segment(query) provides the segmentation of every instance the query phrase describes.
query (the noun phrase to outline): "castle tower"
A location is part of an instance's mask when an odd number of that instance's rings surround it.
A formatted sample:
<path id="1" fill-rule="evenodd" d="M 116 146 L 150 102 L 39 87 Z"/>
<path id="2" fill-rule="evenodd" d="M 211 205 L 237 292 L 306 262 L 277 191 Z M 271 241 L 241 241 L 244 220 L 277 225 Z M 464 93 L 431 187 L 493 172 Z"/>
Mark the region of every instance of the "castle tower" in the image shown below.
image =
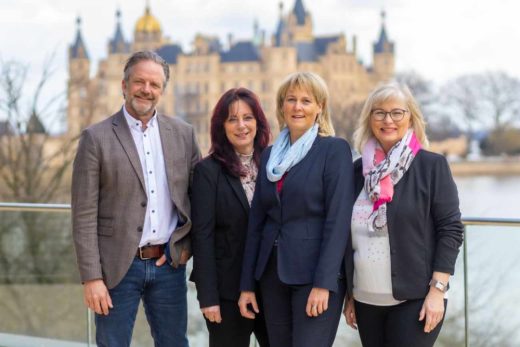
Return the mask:
<path id="1" fill-rule="evenodd" d="M 69 46 L 69 55 L 68 59 L 69 67 L 69 77 L 67 95 L 68 93 L 68 133 L 74 136 L 78 134 L 87 120 L 88 116 L 88 107 L 86 107 L 88 102 L 88 88 L 90 80 L 90 60 L 81 33 L 81 17 L 76 18 L 77 29 L 76 36 L 74 43 Z"/>
<path id="2" fill-rule="evenodd" d="M 291 44 L 299 42 L 309 42 L 313 41 L 312 24 L 312 19 L 310 13 L 307 12 L 303 4 L 303 0 L 296 0 L 294 7 L 292 11 L 287 18 L 287 27 Z"/>
<path id="3" fill-rule="evenodd" d="M 120 23 L 121 15 L 121 11 L 117 9 L 116 14 L 116 29 L 113 38 L 109 41 L 108 46 L 108 50 L 109 54 L 128 54 L 130 51 L 130 44 L 125 41 L 121 27 L 121 21 Z"/>
<path id="4" fill-rule="evenodd" d="M 163 44 L 163 39 L 161 26 L 159 22 L 151 13 L 150 8 L 148 0 L 147 3 L 144 15 L 140 17 L 136 23 L 134 33 L 134 42 L 133 51 L 152 50 L 156 50 L 160 48 Z"/>
<path id="5" fill-rule="evenodd" d="M 291 12 L 284 18 L 283 13 L 283 5 L 280 1 L 279 9 L 280 7 L 280 18 L 276 32 L 273 37 L 273 46 L 280 47 L 293 46 L 297 43 L 307 42 L 308 43 L 314 40 L 312 29 L 313 29 L 312 20 L 310 13 L 306 11 L 302 0 L 296 0 L 295 4 Z"/>
<path id="6" fill-rule="evenodd" d="M 373 45 L 373 70 L 378 80 L 387 81 L 394 76 L 395 66 L 394 43 L 389 40 L 386 32 L 385 19 L 386 14 L 383 10 L 381 13 L 381 18 L 382 22 L 381 29 L 378 41 Z"/>

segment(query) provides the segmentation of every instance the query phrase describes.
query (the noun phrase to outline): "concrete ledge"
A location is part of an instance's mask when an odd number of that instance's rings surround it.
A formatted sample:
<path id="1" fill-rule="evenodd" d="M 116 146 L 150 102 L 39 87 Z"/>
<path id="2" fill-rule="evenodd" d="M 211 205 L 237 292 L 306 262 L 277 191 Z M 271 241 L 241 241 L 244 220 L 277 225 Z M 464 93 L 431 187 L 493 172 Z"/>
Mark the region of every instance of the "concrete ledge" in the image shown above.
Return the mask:
<path id="1" fill-rule="evenodd" d="M 520 175 L 520 159 L 516 158 L 516 159 L 503 160 L 469 161 L 464 161 L 450 162 L 450 167 L 454 175 L 459 176 L 495 175 L 499 176 L 514 175 Z"/>
<path id="2" fill-rule="evenodd" d="M 59 340 L 19 335 L 0 333 L 0 346 L 11 347 L 83 347 L 87 346 L 87 343 L 75 342 L 71 341 Z M 93 347 L 96 345 L 90 345 Z"/>

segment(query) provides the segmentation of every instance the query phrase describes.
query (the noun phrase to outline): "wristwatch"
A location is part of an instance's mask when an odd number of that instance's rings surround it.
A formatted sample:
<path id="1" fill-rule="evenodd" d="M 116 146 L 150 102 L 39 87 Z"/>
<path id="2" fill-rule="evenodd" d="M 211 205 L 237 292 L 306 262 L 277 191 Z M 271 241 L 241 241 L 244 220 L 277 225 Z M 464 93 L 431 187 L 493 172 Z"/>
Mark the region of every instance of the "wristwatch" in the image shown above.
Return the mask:
<path id="1" fill-rule="evenodd" d="M 448 291 L 449 287 L 449 283 L 445 283 L 432 278 L 429 283 L 429 286 L 433 287 L 440 291 L 444 293 Z"/>

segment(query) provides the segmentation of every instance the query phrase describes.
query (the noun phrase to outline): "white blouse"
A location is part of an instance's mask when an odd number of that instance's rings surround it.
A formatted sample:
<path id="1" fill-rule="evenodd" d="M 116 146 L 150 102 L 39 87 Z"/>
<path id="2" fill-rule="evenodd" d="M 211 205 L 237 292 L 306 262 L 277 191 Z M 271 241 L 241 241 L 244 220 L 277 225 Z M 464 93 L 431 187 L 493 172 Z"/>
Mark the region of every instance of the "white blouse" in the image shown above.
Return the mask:
<path id="1" fill-rule="evenodd" d="M 352 234 L 352 243 L 354 254 L 354 270 L 353 293 L 355 300 L 363 303 L 380 306 L 387 306 L 396 305 L 402 302 L 394 298 L 392 292 L 390 249 L 388 233 L 370 232 L 368 230 L 367 222 L 373 208 L 373 203 L 369 200 L 364 188 L 359 195 L 354 205 L 353 210 L 351 230 Z"/>

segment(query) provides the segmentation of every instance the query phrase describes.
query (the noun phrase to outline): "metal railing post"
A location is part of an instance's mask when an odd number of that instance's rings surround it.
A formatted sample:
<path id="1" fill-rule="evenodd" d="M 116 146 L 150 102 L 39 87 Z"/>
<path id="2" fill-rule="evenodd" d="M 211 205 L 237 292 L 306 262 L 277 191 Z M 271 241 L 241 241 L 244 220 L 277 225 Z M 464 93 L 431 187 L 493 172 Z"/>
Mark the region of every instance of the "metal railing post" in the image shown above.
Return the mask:
<path id="1" fill-rule="evenodd" d="M 463 257 L 464 279 L 464 325 L 465 333 L 464 331 L 465 337 L 465 347 L 469 347 L 469 325 L 468 294 L 469 291 L 468 286 L 468 272 L 467 239 L 468 236 L 466 231 L 467 227 L 466 225 L 465 227 L 463 243 Z"/>
<path id="2" fill-rule="evenodd" d="M 92 347 L 93 346 L 92 335 L 92 314 L 89 308 L 87 308 L 87 345 L 88 347 Z"/>

